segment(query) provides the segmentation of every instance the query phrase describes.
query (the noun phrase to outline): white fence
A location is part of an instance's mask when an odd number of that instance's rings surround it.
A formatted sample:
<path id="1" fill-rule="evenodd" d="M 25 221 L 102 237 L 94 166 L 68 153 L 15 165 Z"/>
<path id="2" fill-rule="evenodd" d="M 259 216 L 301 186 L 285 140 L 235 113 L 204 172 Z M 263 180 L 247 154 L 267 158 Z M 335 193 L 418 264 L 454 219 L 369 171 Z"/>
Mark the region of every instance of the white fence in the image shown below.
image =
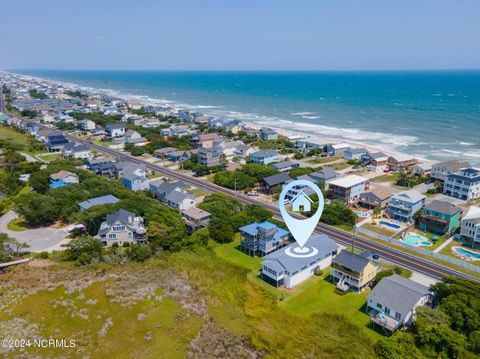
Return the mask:
<path id="1" fill-rule="evenodd" d="M 381 240 L 411 250 L 424 254 L 424 255 L 439 259 L 474 271 L 480 272 L 480 267 L 471 263 L 466 262 L 461 260 L 438 253 L 421 248 L 409 245 L 393 238 L 388 237 L 372 231 L 356 226 L 356 232 L 364 234 Z"/>

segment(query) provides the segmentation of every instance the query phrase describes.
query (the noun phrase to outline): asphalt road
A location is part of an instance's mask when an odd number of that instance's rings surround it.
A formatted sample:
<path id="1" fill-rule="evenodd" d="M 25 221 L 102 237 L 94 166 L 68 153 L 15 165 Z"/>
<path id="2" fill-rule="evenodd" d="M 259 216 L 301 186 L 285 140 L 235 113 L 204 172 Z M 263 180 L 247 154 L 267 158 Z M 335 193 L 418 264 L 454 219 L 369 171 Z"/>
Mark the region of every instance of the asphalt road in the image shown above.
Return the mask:
<path id="1" fill-rule="evenodd" d="M 391 262 L 437 279 L 441 279 L 445 276 L 453 276 L 467 278 L 480 283 L 480 279 L 464 273 L 436 263 L 378 243 L 366 238 L 356 235 L 355 238 L 355 247 L 362 249 L 370 249 L 385 259 Z M 106 153 L 113 157 L 123 160 L 127 160 L 136 163 L 145 165 L 149 169 L 158 172 L 170 178 L 177 179 L 194 186 L 205 190 L 209 192 L 218 192 L 234 196 L 244 204 L 257 204 L 266 208 L 272 211 L 275 218 L 282 219 L 279 209 L 273 205 L 261 202 L 256 199 L 243 194 L 236 193 L 232 190 L 230 190 L 200 179 L 175 172 L 167 168 L 153 164 L 149 162 L 130 155 L 113 150 L 70 135 L 65 134 L 70 140 L 86 144 L 100 152 Z M 352 245 L 352 233 L 319 222 L 315 230 L 318 233 L 327 234 L 338 243 L 347 246 Z"/>

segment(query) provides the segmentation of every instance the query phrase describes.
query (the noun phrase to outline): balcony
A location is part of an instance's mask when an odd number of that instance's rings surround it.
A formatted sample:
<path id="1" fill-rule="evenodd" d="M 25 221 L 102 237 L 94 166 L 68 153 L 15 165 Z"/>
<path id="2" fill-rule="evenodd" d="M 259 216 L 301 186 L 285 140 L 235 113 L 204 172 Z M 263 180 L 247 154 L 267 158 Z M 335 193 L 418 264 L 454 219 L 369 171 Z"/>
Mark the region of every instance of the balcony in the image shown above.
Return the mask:
<path id="1" fill-rule="evenodd" d="M 380 326 L 393 333 L 396 329 L 400 326 L 401 322 L 383 313 L 382 313 L 375 309 L 373 309 L 369 314 L 372 322 Z"/>

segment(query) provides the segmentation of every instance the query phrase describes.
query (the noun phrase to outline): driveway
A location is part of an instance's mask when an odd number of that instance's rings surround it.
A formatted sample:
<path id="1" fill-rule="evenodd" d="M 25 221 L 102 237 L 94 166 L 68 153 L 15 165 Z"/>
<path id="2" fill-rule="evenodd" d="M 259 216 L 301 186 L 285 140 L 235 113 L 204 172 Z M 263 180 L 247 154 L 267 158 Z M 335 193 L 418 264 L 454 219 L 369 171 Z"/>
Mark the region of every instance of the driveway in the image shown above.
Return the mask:
<path id="1" fill-rule="evenodd" d="M 68 243 L 71 239 L 65 238 L 68 232 L 74 225 L 66 226 L 68 227 L 59 228 L 47 227 L 22 231 L 12 231 L 7 228 L 8 223 L 18 217 L 18 214 L 13 211 L 9 211 L 8 213 L 0 217 L 0 232 L 2 232 L 22 243 L 27 243 L 29 246 L 28 251 L 33 252 L 37 252 L 59 250 L 61 249 L 61 245 Z"/>

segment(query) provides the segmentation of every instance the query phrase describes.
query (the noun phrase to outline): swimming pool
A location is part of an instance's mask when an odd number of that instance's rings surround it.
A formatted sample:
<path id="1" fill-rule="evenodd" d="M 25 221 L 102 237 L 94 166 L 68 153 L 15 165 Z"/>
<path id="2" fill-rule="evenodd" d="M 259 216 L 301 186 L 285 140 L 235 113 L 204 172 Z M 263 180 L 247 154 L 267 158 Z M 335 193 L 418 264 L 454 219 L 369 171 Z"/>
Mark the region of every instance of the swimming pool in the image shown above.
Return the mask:
<path id="1" fill-rule="evenodd" d="M 382 220 L 378 222 L 380 224 L 394 229 L 398 229 L 402 228 L 398 225 L 387 221 Z"/>
<path id="2" fill-rule="evenodd" d="M 355 210 L 354 213 L 358 216 L 362 217 L 366 217 L 370 215 L 371 213 L 372 212 L 368 211 Z"/>
<path id="3" fill-rule="evenodd" d="M 432 246 L 432 244 L 428 239 L 428 238 L 422 235 L 413 232 L 409 232 L 403 239 L 400 239 L 401 242 L 408 244 L 408 245 L 417 247 L 424 246 L 429 247 L 427 246 Z"/>
<path id="4" fill-rule="evenodd" d="M 478 252 L 461 247 L 455 246 L 456 247 L 452 247 L 452 252 L 457 255 L 463 257 L 468 260 L 480 260 L 480 252 Z"/>

